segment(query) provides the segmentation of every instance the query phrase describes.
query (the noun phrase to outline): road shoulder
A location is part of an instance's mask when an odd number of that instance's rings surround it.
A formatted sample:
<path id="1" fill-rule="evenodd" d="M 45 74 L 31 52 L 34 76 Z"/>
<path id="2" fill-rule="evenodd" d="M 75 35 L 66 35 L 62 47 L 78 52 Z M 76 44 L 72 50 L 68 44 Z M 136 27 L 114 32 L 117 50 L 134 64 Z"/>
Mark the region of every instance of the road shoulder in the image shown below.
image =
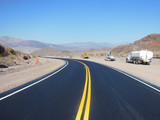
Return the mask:
<path id="1" fill-rule="evenodd" d="M 37 65 L 34 64 L 30 66 L 25 68 L 26 69 L 17 70 L 19 71 L 15 70 L 15 72 L 10 72 L 6 74 L 1 74 L 0 77 L 0 93 L 2 93 L 6 91 L 14 88 L 24 84 L 38 78 L 47 74 L 61 67 L 65 64 L 65 61 L 56 59 L 39 58 L 39 64 Z"/>
<path id="2" fill-rule="evenodd" d="M 141 64 L 137 65 L 130 63 L 125 63 L 125 58 L 116 58 L 116 61 L 106 61 L 105 62 L 104 57 L 92 57 L 89 59 L 84 59 L 86 60 L 99 63 L 105 65 L 110 66 L 114 68 L 118 69 L 135 76 L 139 78 L 157 86 L 160 87 L 160 79 L 159 81 L 160 75 L 160 60 L 158 59 L 153 59 L 152 63 L 150 64 L 152 65 L 143 65 Z"/>

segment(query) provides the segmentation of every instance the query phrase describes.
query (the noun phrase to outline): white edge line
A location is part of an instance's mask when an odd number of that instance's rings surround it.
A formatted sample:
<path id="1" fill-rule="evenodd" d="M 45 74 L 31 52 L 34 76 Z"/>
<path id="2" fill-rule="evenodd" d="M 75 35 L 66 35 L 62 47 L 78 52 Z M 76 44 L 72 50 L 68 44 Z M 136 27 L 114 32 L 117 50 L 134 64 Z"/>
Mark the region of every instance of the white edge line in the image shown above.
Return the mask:
<path id="1" fill-rule="evenodd" d="M 42 79 L 29 85 L 14 92 L 1 98 L 0 97 L 0 101 L 5 99 L 11 96 L 24 90 L 28 88 L 41 82 L 54 75 L 59 72 L 63 69 L 69 64 L 67 60 L 66 63 L 62 68 L 57 71 Z"/>
<path id="2" fill-rule="evenodd" d="M 114 70 L 119 72 L 135 80 L 151 88 L 158 92 L 160 92 L 160 90 L 142 81 L 124 72 L 118 69 L 107 65 L 101 64 L 102 65 L 109 67 L 109 68 L 114 69 Z"/>
<path id="3" fill-rule="evenodd" d="M 147 86 L 160 93 L 160 90 L 142 81 L 124 72 L 116 68 L 103 64 L 96 62 L 94 62 L 100 64 L 104 66 L 106 66 L 110 68 L 123 74 L 141 83 Z M 93 62 L 95 61 L 91 61 L 89 62 Z"/>

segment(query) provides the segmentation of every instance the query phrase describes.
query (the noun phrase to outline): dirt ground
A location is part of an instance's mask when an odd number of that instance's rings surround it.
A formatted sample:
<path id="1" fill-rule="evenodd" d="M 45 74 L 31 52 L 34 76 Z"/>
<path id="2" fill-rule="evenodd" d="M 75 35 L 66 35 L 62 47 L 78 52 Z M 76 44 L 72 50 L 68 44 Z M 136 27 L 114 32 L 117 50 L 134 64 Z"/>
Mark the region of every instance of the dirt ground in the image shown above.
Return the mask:
<path id="1" fill-rule="evenodd" d="M 40 61 L 38 65 L 35 65 L 36 61 L 36 59 L 30 61 L 30 64 L 27 64 L 19 66 L 13 66 L 9 68 L 1 70 L 0 75 L 0 93 L 16 87 L 23 84 L 42 76 L 60 67 L 65 64 L 65 62 L 61 60 L 53 59 L 39 58 L 39 62 Z M 116 61 L 106 61 L 105 62 L 104 57 L 91 57 L 88 59 L 84 59 L 87 60 L 100 63 L 106 65 L 114 67 L 138 77 L 146 81 L 156 85 L 160 87 L 160 59 L 153 59 L 151 65 L 141 65 L 143 64 L 136 65 L 131 63 L 127 63 L 125 62 L 125 58 L 116 58 Z M 81 59 L 80 57 L 76 57 L 76 59 Z"/>
<path id="2" fill-rule="evenodd" d="M 39 63 L 37 65 L 35 64 L 37 60 L 38 59 L 34 59 L 28 62 L 31 62 L 28 64 L 21 65 L 17 66 L 13 66 L 6 69 L 6 68 L 0 70 L 0 93 L 1 93 L 16 87 L 33 80 L 42 76 L 55 70 L 60 67 L 64 65 L 65 63 L 64 61 L 55 59 L 39 58 Z"/>
<path id="3" fill-rule="evenodd" d="M 111 66 L 113 67 L 121 70 L 131 74 L 140 78 L 155 85 L 160 87 L 160 59 L 153 59 L 151 63 L 151 65 L 144 65 L 140 64 L 136 65 L 137 64 L 127 63 L 125 62 L 125 58 L 116 58 L 116 61 L 106 61 L 105 62 L 104 57 L 91 57 L 87 60 L 96 62 L 106 65 Z"/>

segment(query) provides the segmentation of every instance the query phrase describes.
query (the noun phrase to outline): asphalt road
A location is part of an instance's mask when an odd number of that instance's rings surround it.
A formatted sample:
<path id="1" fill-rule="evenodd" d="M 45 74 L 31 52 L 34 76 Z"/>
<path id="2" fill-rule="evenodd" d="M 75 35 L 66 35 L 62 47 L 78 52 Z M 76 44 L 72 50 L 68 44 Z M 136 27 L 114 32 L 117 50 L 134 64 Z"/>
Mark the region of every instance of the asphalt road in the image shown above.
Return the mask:
<path id="1" fill-rule="evenodd" d="M 155 88 L 147 84 L 145 85 L 134 79 L 113 69 L 96 63 L 85 61 L 80 62 L 72 60 L 67 60 L 69 64 L 47 75 L 21 86 L 6 92 L 0 95 L 0 120 L 70 120 L 79 119 L 102 120 L 160 120 L 160 93 L 159 88 Z"/>

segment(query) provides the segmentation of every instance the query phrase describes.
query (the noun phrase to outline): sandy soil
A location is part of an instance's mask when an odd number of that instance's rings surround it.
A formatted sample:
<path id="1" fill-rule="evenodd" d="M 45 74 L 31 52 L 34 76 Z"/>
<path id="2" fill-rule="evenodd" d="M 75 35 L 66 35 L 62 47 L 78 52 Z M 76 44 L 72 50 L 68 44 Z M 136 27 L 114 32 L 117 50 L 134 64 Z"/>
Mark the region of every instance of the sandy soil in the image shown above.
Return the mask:
<path id="1" fill-rule="evenodd" d="M 131 63 L 125 63 L 125 58 L 116 58 L 116 61 L 106 61 L 105 62 L 104 57 L 90 57 L 89 61 L 92 61 L 100 63 L 106 65 L 114 67 L 131 74 L 140 78 L 146 81 L 156 85 L 160 87 L 160 59 L 153 59 L 153 62 L 152 60 L 151 65 L 144 65 L 140 64 L 136 65 Z"/>
<path id="2" fill-rule="evenodd" d="M 35 65 L 36 59 L 35 59 L 29 62 L 31 63 L 29 64 L 19 66 L 15 66 L 11 67 L 9 69 L 1 70 L 4 72 L 0 72 L 0 93 L 16 87 L 23 84 L 42 76 L 60 67 L 65 64 L 65 62 L 61 60 L 52 59 L 40 58 L 39 57 L 40 63 L 37 65 Z M 142 79 L 146 81 L 156 85 L 160 87 L 160 59 L 153 59 L 151 65 L 140 65 L 142 64 L 137 65 L 130 63 L 125 63 L 125 58 L 116 58 L 116 61 L 106 61 L 105 62 L 104 57 L 90 57 L 90 59 L 84 59 L 87 60 L 100 63 L 106 65 L 114 67 L 129 73 Z M 81 59 L 80 57 L 76 57 L 76 59 Z"/>
<path id="3" fill-rule="evenodd" d="M 33 80 L 42 76 L 53 71 L 62 66 L 66 63 L 65 62 L 61 60 L 53 59 L 39 58 L 39 64 L 37 65 L 35 65 L 37 59 L 32 59 L 34 60 L 30 61 L 29 60 L 30 64 L 26 64 L 18 66 L 14 66 L 10 67 L 7 69 L 3 69 L 0 73 L 0 93 L 1 93 L 5 91 L 9 90 L 23 84 Z"/>

